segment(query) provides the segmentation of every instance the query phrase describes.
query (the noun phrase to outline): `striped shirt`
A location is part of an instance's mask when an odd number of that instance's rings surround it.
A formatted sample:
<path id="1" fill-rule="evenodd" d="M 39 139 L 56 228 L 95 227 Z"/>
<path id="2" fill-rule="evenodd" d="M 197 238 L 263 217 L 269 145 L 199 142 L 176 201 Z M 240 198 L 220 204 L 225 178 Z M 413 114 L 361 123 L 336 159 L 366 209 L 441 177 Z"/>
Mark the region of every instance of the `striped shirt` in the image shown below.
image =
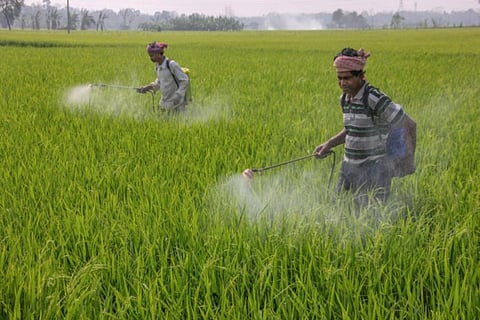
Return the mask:
<path id="1" fill-rule="evenodd" d="M 370 86 L 369 85 L 368 106 L 364 106 L 363 101 L 364 91 L 368 83 L 366 81 L 355 97 L 350 97 L 347 93 L 344 103 L 342 107 L 344 126 L 347 132 L 345 140 L 345 152 L 344 161 L 352 163 L 362 163 L 366 161 L 379 159 L 386 155 L 386 141 L 389 128 L 399 123 L 404 114 L 403 108 L 398 104 L 392 102 L 390 98 L 379 90 Z M 375 117 L 372 121 L 372 113 Z"/>

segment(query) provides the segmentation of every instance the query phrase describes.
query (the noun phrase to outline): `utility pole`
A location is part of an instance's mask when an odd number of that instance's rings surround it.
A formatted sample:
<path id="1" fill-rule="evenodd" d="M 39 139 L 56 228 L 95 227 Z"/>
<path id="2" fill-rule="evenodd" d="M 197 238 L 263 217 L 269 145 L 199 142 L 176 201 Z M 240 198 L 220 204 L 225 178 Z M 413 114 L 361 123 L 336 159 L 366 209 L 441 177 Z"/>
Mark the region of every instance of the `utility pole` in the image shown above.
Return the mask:
<path id="1" fill-rule="evenodd" d="M 70 19 L 69 4 L 69 0 L 67 0 L 67 31 L 69 35 L 70 32 Z"/>

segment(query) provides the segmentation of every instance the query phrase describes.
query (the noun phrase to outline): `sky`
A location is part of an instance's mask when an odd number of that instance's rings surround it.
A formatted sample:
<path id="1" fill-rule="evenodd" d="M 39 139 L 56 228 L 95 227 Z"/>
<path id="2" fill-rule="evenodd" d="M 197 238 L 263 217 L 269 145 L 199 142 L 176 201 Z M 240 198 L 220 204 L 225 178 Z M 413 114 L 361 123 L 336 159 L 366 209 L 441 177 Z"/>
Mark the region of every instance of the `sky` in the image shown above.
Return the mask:
<path id="1" fill-rule="evenodd" d="M 197 13 L 216 16 L 223 15 L 246 17 L 265 15 L 269 13 L 290 13 L 294 14 L 303 13 L 317 13 L 321 12 L 330 13 L 340 8 L 345 11 L 361 13 L 365 11 L 371 14 L 379 12 L 393 12 L 398 10 L 402 4 L 403 10 L 414 11 L 427 11 L 431 10 L 440 11 L 464 11 L 469 9 L 480 10 L 480 0 L 254 0 L 148 0 L 69 0 L 69 7 L 92 10 L 111 9 L 117 12 L 124 8 L 133 8 L 143 13 L 152 15 L 157 11 L 174 11 L 180 14 L 186 14 Z M 66 6 L 66 0 L 51 0 L 51 4 L 61 8 Z M 30 5 L 34 4 L 41 5 L 43 0 L 25 0 L 25 4 Z"/>

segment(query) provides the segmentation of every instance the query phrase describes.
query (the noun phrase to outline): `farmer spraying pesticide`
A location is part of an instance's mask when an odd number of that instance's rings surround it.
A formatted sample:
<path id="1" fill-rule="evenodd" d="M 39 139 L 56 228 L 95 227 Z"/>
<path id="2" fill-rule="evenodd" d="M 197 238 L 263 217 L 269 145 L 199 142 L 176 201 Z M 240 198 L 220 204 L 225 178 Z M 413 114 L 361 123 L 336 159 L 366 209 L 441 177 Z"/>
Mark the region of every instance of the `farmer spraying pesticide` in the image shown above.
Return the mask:
<path id="1" fill-rule="evenodd" d="M 403 150 L 403 157 L 390 155 L 388 141 L 392 128 L 402 128 L 406 124 L 413 124 L 413 130 L 415 129 L 413 121 L 405 113 L 402 106 L 393 102 L 389 97 L 379 90 L 369 85 L 365 78 L 365 67 L 367 59 L 370 55 L 362 49 L 356 50 L 349 48 L 345 48 L 334 57 L 334 65 L 337 75 L 338 83 L 343 92 L 340 99 L 343 115 L 343 129 L 330 139 L 315 148 L 314 154 L 319 157 L 330 151 L 334 147 L 344 143 L 344 154 L 337 191 L 351 191 L 355 196 L 356 209 L 368 205 L 370 193 L 376 201 L 385 202 L 390 192 L 391 179 L 396 176 L 401 176 L 412 173 L 416 169 L 411 165 L 406 168 L 397 168 L 395 161 L 406 164 L 413 154 L 415 146 L 413 143 L 413 150 Z M 404 140 L 399 143 L 405 148 Z"/>
<path id="2" fill-rule="evenodd" d="M 152 62 L 155 63 L 155 68 L 157 77 L 154 82 L 137 89 L 138 93 L 155 92 L 160 91 L 161 95 L 161 99 L 159 103 L 159 108 L 164 111 L 173 112 L 181 112 L 185 111 L 187 102 L 187 95 L 189 88 L 189 77 L 176 61 L 167 59 L 169 58 L 163 55 L 168 46 L 166 43 L 154 42 L 147 45 L 146 50 Z"/>

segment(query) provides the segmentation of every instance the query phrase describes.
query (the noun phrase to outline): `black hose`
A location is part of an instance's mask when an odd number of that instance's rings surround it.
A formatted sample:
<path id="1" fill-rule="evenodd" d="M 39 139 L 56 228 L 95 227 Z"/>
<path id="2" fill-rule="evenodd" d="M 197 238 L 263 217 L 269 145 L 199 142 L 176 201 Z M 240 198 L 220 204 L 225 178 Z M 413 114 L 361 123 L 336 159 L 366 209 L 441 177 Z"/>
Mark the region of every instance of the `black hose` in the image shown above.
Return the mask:
<path id="1" fill-rule="evenodd" d="M 328 184 L 328 188 L 330 188 L 334 172 L 336 161 L 336 155 L 334 151 L 332 150 L 329 152 L 333 155 L 332 160 L 331 171 L 329 177 Z"/>
<path id="2" fill-rule="evenodd" d="M 155 92 L 153 91 L 151 91 L 152 99 L 152 108 L 154 112 L 155 110 Z"/>

